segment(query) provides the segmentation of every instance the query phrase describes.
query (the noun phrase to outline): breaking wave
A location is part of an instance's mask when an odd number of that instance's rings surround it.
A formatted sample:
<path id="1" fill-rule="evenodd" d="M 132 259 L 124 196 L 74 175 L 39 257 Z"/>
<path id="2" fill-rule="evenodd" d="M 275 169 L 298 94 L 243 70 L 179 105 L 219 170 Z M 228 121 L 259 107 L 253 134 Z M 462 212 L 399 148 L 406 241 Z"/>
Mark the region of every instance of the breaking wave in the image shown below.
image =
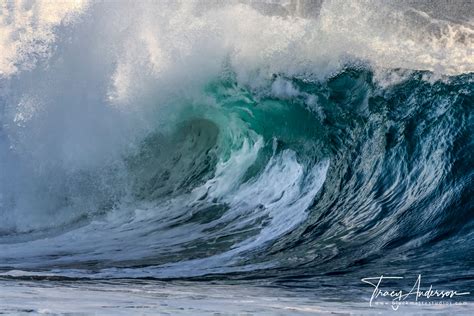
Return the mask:
<path id="1" fill-rule="evenodd" d="M 4 275 L 50 275 L 92 277 L 192 277 L 205 275 L 274 277 L 307 276 L 336 273 L 356 273 L 379 266 L 402 270 L 415 266 L 442 276 L 457 270 L 458 276 L 472 273 L 472 245 L 474 121 L 473 25 L 467 16 L 454 21 L 415 7 L 368 2 L 278 3 L 232 2 L 210 6 L 208 2 L 161 3 L 90 3 L 78 1 L 63 7 L 40 2 L 22 6 L 9 1 L 0 8 L 0 42 L 0 184 L 0 269 Z"/>

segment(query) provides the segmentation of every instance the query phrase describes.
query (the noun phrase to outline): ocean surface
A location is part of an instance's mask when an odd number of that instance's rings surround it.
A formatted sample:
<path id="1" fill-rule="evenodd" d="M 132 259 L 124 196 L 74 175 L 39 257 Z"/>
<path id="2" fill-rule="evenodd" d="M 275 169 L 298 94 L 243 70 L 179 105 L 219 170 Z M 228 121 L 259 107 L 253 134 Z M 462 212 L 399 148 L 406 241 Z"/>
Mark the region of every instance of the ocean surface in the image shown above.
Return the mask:
<path id="1" fill-rule="evenodd" d="M 225 314 L 457 314 L 473 315 L 474 303 L 474 1 L 137 1 L 96 2 L 92 1 L 12 1 L 0 2 L 0 314 L 96 314 L 103 315 L 158 314 L 220 315 Z M 450 296 L 412 294 L 402 298 L 381 293 L 374 298 L 374 285 L 362 280 L 384 276 L 404 279 L 378 279 L 384 291 L 437 290 L 457 292 Z"/>

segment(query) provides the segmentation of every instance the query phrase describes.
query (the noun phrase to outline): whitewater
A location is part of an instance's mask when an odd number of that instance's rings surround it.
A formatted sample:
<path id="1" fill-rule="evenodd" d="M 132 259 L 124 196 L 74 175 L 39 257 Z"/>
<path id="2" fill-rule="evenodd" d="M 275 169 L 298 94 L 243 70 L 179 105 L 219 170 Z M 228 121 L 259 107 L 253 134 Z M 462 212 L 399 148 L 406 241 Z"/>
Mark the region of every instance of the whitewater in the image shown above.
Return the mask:
<path id="1" fill-rule="evenodd" d="M 259 314 L 390 313 L 386 306 L 371 308 L 368 304 L 372 289 L 360 279 L 380 275 L 422 276 L 432 286 L 473 292 L 474 286 L 474 185 L 474 2 L 470 1 L 227 1 L 8 1 L 0 2 L 0 313 L 173 314 L 252 313 Z M 404 306 L 406 313 L 472 313 L 472 294 L 451 301 L 460 305 Z"/>

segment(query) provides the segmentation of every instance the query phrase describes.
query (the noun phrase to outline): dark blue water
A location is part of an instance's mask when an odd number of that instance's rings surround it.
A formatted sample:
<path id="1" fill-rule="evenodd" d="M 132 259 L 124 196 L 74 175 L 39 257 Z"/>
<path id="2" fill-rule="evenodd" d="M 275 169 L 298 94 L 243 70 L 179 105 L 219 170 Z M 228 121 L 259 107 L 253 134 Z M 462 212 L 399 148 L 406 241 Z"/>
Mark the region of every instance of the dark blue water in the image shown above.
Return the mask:
<path id="1" fill-rule="evenodd" d="M 150 313 L 161 311 L 204 314 L 224 311 L 227 305 L 236 313 L 393 312 L 392 306 L 369 307 L 374 287 L 361 279 L 386 276 L 380 286 L 387 290 L 436 289 L 459 292 L 451 297 L 412 298 L 398 300 L 460 303 L 457 313 L 470 313 L 474 280 L 474 74 L 472 70 L 472 23 L 461 11 L 456 22 L 421 5 L 342 3 L 328 1 L 320 4 L 210 6 L 166 4 L 143 4 L 128 12 L 125 3 L 89 5 L 79 9 L 78 18 L 71 21 L 48 7 L 7 5 L 0 29 L 12 35 L 3 43 L 4 56 L 0 60 L 0 313 L 48 312 L 41 303 L 46 296 L 53 312 L 103 311 L 105 304 L 117 313 L 127 313 L 127 308 L 147 308 Z M 69 309 L 63 303 L 74 298 L 68 291 L 88 300 Z M 15 11 L 40 12 L 35 19 L 15 17 Z M 408 313 L 433 311 L 410 305 Z M 374 300 L 391 304 L 393 297 L 378 297 Z M 155 304 L 158 297 L 165 305 Z"/>

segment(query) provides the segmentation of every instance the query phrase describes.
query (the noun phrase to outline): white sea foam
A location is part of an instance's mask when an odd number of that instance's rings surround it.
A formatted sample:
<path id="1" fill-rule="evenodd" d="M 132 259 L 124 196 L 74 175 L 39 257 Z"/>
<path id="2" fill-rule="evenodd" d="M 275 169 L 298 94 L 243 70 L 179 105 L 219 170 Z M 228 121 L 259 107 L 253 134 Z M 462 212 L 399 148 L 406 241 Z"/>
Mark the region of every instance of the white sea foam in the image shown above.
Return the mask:
<path id="1" fill-rule="evenodd" d="M 55 28 L 61 24 L 66 25 L 74 21 L 87 8 L 88 0 L 61 1 L 31 1 L 13 0 L 11 1 L 3 1 L 0 5 L 0 46 L 1 50 L 0 59 L 0 77 L 11 75 L 20 70 L 24 70 L 31 69 L 39 59 L 48 57 L 51 52 L 51 47 L 54 43 L 56 38 Z"/>
<path id="2" fill-rule="evenodd" d="M 286 2 L 273 8 L 235 1 L 211 5 L 207 2 L 126 1 L 94 3 L 85 1 L 41 2 L 6 1 L 0 7 L 0 207 L 0 233 L 20 233 L 62 227 L 97 213 L 109 203 L 110 197 L 127 197 L 129 186 L 123 159 L 150 131 L 172 129 L 184 100 L 194 106 L 219 107 L 201 91 L 203 86 L 229 68 L 236 73 L 238 83 L 257 89 L 267 84 L 274 74 L 305 75 L 321 78 L 334 74 L 347 64 L 365 62 L 375 68 L 406 68 L 410 70 L 426 70 L 451 75 L 474 71 L 473 52 L 474 31 L 471 24 L 445 21 L 418 10 L 365 1 L 324 1 L 317 15 L 302 14 L 301 8 L 288 11 Z M 247 136 L 228 159 L 220 159 L 214 178 L 205 184 L 209 196 L 229 204 L 237 210 L 250 213 L 249 220 L 267 214 L 271 223 L 257 234 L 237 244 L 235 252 L 251 249 L 289 231 L 305 217 L 305 213 L 325 179 L 328 161 L 312 167 L 307 178 L 303 177 L 303 166 L 290 151 L 274 156 L 260 177 L 242 186 L 237 184 L 254 160 L 263 143 L 259 135 Z M 80 251 L 57 260 L 60 264 L 75 260 L 102 259 L 120 248 L 122 244 L 101 234 L 104 226 L 110 230 L 106 234 L 131 238 L 127 230 L 135 230 L 156 213 L 140 212 L 142 205 L 136 205 L 124 198 L 125 202 L 105 218 L 51 240 L 36 240 L 23 248 L 16 245 L 2 246 L 2 256 L 12 258 L 29 257 L 25 265 L 33 266 L 50 253 Z M 179 242 L 189 241 L 200 237 L 202 227 L 188 227 L 179 231 L 171 229 L 161 236 L 162 248 L 149 246 L 158 254 L 167 252 Z M 173 206 L 169 201 L 163 205 L 143 208 L 159 210 L 163 223 L 193 198 L 186 195 Z M 286 98 L 300 93 L 289 83 L 279 78 L 270 88 L 275 96 Z M 138 248 L 113 257 L 119 260 L 145 255 L 149 248 Z M 211 270 L 226 260 L 213 258 L 202 266 Z M 252 214 L 256 208 L 256 196 L 265 209 L 258 214 Z M 249 206 L 239 205 L 240 201 L 249 201 Z M 288 15 L 276 14 L 285 8 Z M 239 216 L 237 211 L 227 216 Z"/>

